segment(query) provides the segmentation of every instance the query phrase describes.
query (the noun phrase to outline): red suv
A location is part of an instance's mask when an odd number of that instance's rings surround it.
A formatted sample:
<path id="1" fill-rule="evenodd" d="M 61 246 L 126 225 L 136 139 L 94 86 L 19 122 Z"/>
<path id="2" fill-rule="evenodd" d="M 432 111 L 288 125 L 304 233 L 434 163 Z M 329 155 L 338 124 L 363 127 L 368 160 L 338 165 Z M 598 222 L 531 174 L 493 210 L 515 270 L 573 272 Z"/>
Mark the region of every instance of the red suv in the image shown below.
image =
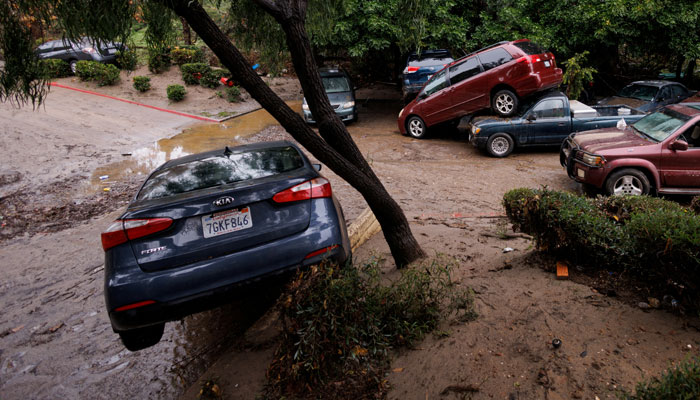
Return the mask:
<path id="1" fill-rule="evenodd" d="M 400 132 L 418 138 L 424 137 L 428 127 L 443 122 L 455 120 L 479 110 L 491 107 L 495 113 L 505 117 L 513 115 L 517 110 L 520 99 L 533 93 L 557 87 L 562 81 L 562 70 L 556 67 L 554 55 L 526 39 L 509 42 L 501 42 L 485 48 L 454 61 L 432 76 L 415 99 L 404 108 L 399 115 L 398 124 Z"/>

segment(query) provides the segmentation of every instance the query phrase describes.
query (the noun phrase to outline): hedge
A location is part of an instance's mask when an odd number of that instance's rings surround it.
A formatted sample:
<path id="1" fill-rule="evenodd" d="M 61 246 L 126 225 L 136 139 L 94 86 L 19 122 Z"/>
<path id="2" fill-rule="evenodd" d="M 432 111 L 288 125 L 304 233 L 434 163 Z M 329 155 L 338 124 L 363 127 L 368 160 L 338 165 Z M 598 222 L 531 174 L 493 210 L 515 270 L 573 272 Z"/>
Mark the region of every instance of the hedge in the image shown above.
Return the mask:
<path id="1" fill-rule="evenodd" d="M 169 85 L 167 88 L 167 95 L 168 99 L 174 102 L 177 102 L 183 100 L 186 94 L 186 90 L 182 85 L 176 84 L 172 84 L 174 85 Z"/>
<path id="2" fill-rule="evenodd" d="M 170 56 L 172 63 L 177 65 L 181 65 L 189 63 L 205 63 L 205 58 L 204 53 L 201 48 L 194 46 L 180 46 L 173 48 L 170 52 Z"/>
<path id="3" fill-rule="evenodd" d="M 508 216 L 514 227 L 535 237 L 537 246 L 554 254 L 591 267 L 611 271 L 629 271 L 637 278 L 649 284 L 649 290 L 660 296 L 671 294 L 681 301 L 686 307 L 700 310 L 700 221 L 700 216 L 691 210 L 664 199 L 646 196 L 618 196 L 590 199 L 572 194 L 547 190 L 515 189 L 505 194 L 503 202 Z"/>
<path id="4" fill-rule="evenodd" d="M 120 71 L 115 65 L 109 64 L 104 64 L 94 61 L 86 61 L 78 61 L 76 65 L 76 74 L 82 81 L 93 81 L 97 82 L 98 86 L 113 85 L 119 80 Z"/>
<path id="5" fill-rule="evenodd" d="M 188 63 L 180 66 L 183 81 L 189 85 L 194 85 L 199 83 L 199 81 L 203 76 L 211 71 L 211 67 L 207 64 L 203 63 Z"/>
<path id="6" fill-rule="evenodd" d="M 135 50 L 130 49 L 128 50 L 123 50 L 117 51 L 116 56 L 117 62 L 120 68 L 129 71 L 133 71 L 137 68 L 138 64 L 138 57 Z"/>
<path id="7" fill-rule="evenodd" d="M 59 59 L 44 59 L 40 61 L 42 66 L 44 76 L 49 79 L 65 77 L 71 75 L 70 64 L 63 60 Z"/>
<path id="8" fill-rule="evenodd" d="M 210 71 L 203 75 L 199 82 L 201 86 L 213 89 L 217 88 L 221 84 L 220 80 L 222 77 L 226 77 L 230 76 L 230 72 L 225 69 L 211 69 Z"/>
<path id="9" fill-rule="evenodd" d="M 144 76 L 135 76 L 133 79 L 133 87 L 137 90 L 141 92 L 146 92 L 146 91 L 150 90 L 151 86 L 150 81 L 150 77 Z"/>

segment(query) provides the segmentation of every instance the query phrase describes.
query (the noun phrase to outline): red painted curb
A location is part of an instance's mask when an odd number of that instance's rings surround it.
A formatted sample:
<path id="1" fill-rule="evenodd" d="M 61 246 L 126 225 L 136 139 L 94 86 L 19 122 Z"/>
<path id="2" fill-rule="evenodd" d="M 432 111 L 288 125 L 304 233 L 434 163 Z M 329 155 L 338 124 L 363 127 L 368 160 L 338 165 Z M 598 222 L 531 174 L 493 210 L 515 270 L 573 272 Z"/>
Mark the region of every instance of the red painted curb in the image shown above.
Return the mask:
<path id="1" fill-rule="evenodd" d="M 53 82 L 48 85 L 62 88 L 76 91 L 88 94 L 95 95 L 119 101 L 160 111 L 170 113 L 181 116 L 195 119 L 207 122 L 211 122 L 218 123 L 219 121 L 214 119 L 203 117 L 171 110 L 165 109 L 158 107 L 144 104 L 129 100 L 123 99 L 116 97 L 87 90 L 81 89 L 76 88 L 64 85 Z"/>

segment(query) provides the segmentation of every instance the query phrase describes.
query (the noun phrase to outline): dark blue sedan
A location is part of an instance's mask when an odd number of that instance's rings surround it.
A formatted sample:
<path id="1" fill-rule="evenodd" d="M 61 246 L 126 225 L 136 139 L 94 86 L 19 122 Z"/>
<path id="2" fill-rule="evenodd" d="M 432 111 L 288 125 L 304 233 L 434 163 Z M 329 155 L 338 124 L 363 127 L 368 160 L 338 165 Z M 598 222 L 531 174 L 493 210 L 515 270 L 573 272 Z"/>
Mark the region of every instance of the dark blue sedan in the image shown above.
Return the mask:
<path id="1" fill-rule="evenodd" d="M 218 150 L 188 156 L 167 162 L 151 173 L 123 214 L 102 234 L 102 244 L 105 251 L 105 300 L 112 326 L 128 349 L 134 351 L 156 344 L 161 338 L 165 323 L 223 303 L 245 283 L 329 259 L 342 263 L 350 258 L 350 247 L 341 207 L 333 195 L 330 184 L 295 145 L 289 142 L 268 142 Z"/>

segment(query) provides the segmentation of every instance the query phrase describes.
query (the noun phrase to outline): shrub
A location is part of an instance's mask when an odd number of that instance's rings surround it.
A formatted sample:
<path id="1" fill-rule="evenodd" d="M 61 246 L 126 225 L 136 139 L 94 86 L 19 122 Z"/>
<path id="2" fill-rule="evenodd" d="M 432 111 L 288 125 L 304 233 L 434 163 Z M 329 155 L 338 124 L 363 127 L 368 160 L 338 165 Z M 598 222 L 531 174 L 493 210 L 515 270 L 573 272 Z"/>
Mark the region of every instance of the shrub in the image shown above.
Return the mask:
<path id="1" fill-rule="evenodd" d="M 188 63 L 180 66 L 183 81 L 187 84 L 190 85 L 198 84 L 200 79 L 212 70 L 207 64 L 203 63 Z"/>
<path id="2" fill-rule="evenodd" d="M 690 205 L 690 209 L 692 209 L 696 214 L 700 214 L 700 196 L 695 196 L 691 201 Z"/>
<path id="3" fill-rule="evenodd" d="M 58 59 L 42 59 L 41 62 L 43 70 L 44 76 L 48 79 L 65 77 L 71 75 L 70 65 L 65 61 Z"/>
<path id="4" fill-rule="evenodd" d="M 655 377 L 637 384 L 634 396 L 626 392 L 621 398 L 631 400 L 664 400 L 687 399 L 700 399 L 700 359 L 694 357 L 694 359 L 683 361 L 675 368 L 670 368 L 658 378 Z"/>
<path id="5" fill-rule="evenodd" d="M 226 99 L 230 102 L 239 102 L 243 99 L 241 99 L 241 94 L 240 89 L 236 86 L 231 86 L 233 87 L 228 87 L 225 89 L 225 93 Z"/>
<path id="6" fill-rule="evenodd" d="M 137 68 L 138 62 L 138 57 L 135 50 L 129 49 L 130 50 L 121 51 L 121 50 L 116 53 L 116 57 L 117 63 L 121 69 L 129 71 L 133 71 Z"/>
<path id="7" fill-rule="evenodd" d="M 180 46 L 174 48 L 170 51 L 170 55 L 173 64 L 182 65 L 188 63 L 202 63 L 205 61 L 204 52 L 199 48 L 195 46 Z"/>
<path id="8" fill-rule="evenodd" d="M 133 79 L 133 87 L 137 90 L 141 92 L 145 92 L 149 90 L 150 90 L 151 86 L 150 82 L 150 78 L 145 76 L 135 76 Z"/>
<path id="9" fill-rule="evenodd" d="M 538 247 L 594 268 L 611 270 L 628 271 L 648 285 L 648 290 L 659 297 L 670 293 L 680 299 L 683 306 L 700 310 L 700 216 L 673 202 L 646 196 L 617 196 L 606 198 L 588 199 L 571 194 L 546 190 L 516 189 L 505 194 L 504 201 L 506 212 L 514 227 L 534 236 Z"/>
<path id="10" fill-rule="evenodd" d="M 153 73 L 158 74 L 168 69 L 171 63 L 170 57 L 169 53 L 164 53 L 153 50 L 149 50 L 148 59 L 148 69 Z"/>
<path id="11" fill-rule="evenodd" d="M 224 69 L 211 69 L 210 71 L 203 75 L 199 82 L 201 86 L 213 89 L 217 88 L 221 84 L 219 80 L 223 77 L 230 76 L 229 71 Z"/>
<path id="12" fill-rule="evenodd" d="M 344 395 L 349 395 L 354 389 L 360 393 L 377 390 L 377 384 L 383 380 L 382 374 L 388 363 L 389 350 L 394 347 L 409 345 L 419 340 L 436 328 L 441 319 L 454 312 L 465 321 L 475 318 L 472 291 L 458 288 L 450 279 L 451 264 L 437 260 L 430 264 L 402 270 L 400 277 L 388 286 L 381 284 L 381 272 L 377 263 L 369 263 L 363 266 L 338 266 L 326 264 L 311 267 L 310 271 L 299 272 L 279 301 L 283 326 L 282 341 L 267 374 L 279 391 L 305 392 L 315 398 L 337 398 L 333 391 L 342 386 Z"/>
<path id="13" fill-rule="evenodd" d="M 78 61 L 76 65 L 76 75 L 83 81 L 95 81 L 99 86 L 112 85 L 118 81 L 120 76 L 120 71 L 115 65 L 109 64 L 106 65 L 95 61 Z"/>
<path id="14" fill-rule="evenodd" d="M 169 85 L 167 88 L 167 96 L 169 100 L 176 102 L 183 100 L 186 94 L 186 90 L 182 85 L 176 84 L 172 84 L 174 85 Z"/>

